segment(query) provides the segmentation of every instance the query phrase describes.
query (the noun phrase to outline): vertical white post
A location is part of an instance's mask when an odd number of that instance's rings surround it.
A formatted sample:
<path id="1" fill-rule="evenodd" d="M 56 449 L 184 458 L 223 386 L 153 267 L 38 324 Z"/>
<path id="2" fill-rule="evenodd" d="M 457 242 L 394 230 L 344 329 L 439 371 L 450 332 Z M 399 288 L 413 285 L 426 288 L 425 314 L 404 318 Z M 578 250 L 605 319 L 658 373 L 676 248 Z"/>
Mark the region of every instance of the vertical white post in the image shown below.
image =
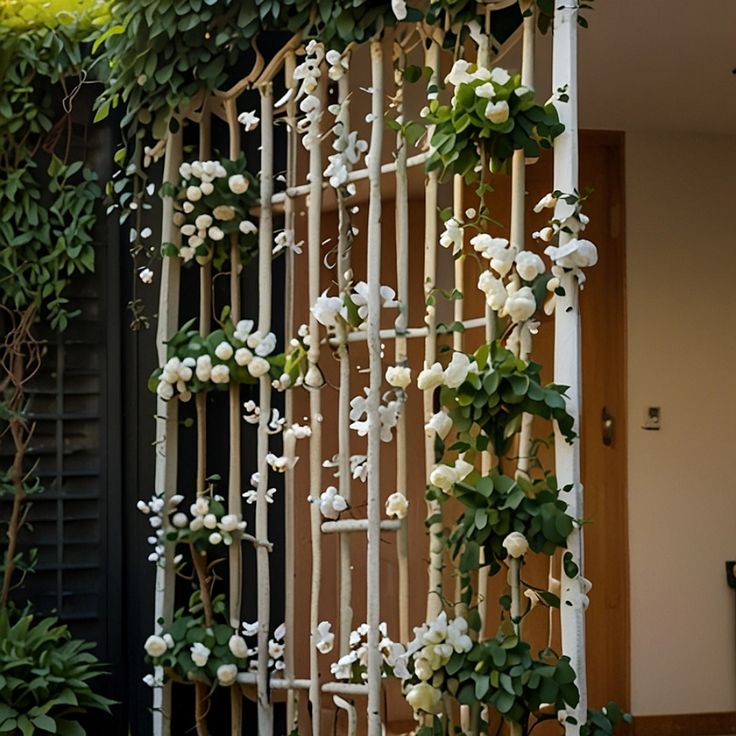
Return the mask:
<path id="1" fill-rule="evenodd" d="M 318 653 L 316 647 L 321 579 L 321 518 L 318 500 L 322 490 L 321 394 L 322 376 L 317 364 L 320 356 L 319 325 L 314 315 L 310 311 L 309 331 L 308 369 L 305 382 L 310 394 L 310 418 L 311 428 L 309 466 L 309 487 L 311 500 L 310 518 L 312 562 L 310 600 L 310 677 L 309 698 L 312 710 L 312 736 L 321 736 L 320 724 L 321 720 L 320 675 Z M 315 120 L 312 124 L 313 141 L 309 150 L 309 178 L 310 188 L 308 210 L 308 289 L 310 306 L 314 304 L 319 296 L 321 259 L 320 249 L 321 245 L 320 227 L 322 196 L 322 172 L 321 147 L 319 141 L 319 122 Z M 323 90 L 321 84 L 313 94 L 322 104 Z"/>
<path id="2" fill-rule="evenodd" d="M 577 9 L 574 4 L 565 4 L 554 9 L 553 92 L 566 85 L 569 101 L 558 105 L 561 121 L 565 126 L 564 133 L 555 140 L 554 151 L 555 171 L 554 186 L 557 191 L 572 192 L 578 187 L 577 49 Z M 579 574 L 571 578 L 562 571 L 561 621 L 563 653 L 569 656 L 577 677 L 580 701 L 572 713 L 577 721 L 576 725 L 566 724 L 566 733 L 577 736 L 586 718 L 587 698 L 585 649 L 585 621 L 581 598 L 581 580 L 583 569 L 583 538 L 581 529 L 575 529 L 568 539 L 567 548 L 579 570 Z M 571 275 L 565 275 L 561 283 L 566 295 L 558 298 L 555 313 L 555 353 L 554 382 L 568 386 L 567 411 L 573 416 L 576 432 L 580 434 L 581 366 L 581 344 L 578 291 L 576 279 Z M 583 491 L 581 483 L 579 438 L 571 445 L 567 444 L 557 430 L 555 442 L 556 473 L 560 486 L 571 484 L 573 490 L 561 496 L 569 504 L 569 513 L 576 518 L 583 517 Z M 570 214 L 570 206 L 560 201 L 554 217 L 562 219 Z M 569 237 L 562 232 L 560 236 L 561 246 Z"/>
<path id="3" fill-rule="evenodd" d="M 177 482 L 178 450 L 178 400 L 164 401 L 157 396 L 156 421 L 156 450 L 154 486 L 156 493 L 168 498 L 175 493 Z M 166 342 L 178 329 L 180 275 L 180 259 L 176 257 L 163 258 L 161 275 L 156 342 L 159 365 L 166 363 Z M 154 619 L 157 632 L 160 618 L 170 621 L 173 614 L 175 577 L 172 546 L 166 545 L 164 565 L 157 567 L 155 585 Z M 155 736 L 170 736 L 171 684 L 153 690 L 153 732 Z M 167 141 L 164 168 L 164 181 L 178 182 L 178 170 L 182 160 L 182 136 L 181 131 L 170 135 Z M 162 209 L 162 242 L 173 242 L 178 244 L 179 230 L 173 224 L 173 198 L 165 198 Z M 163 673 L 158 667 L 155 676 L 157 680 L 162 679 Z"/>
<path id="4" fill-rule="evenodd" d="M 256 536 L 260 543 L 256 547 L 258 630 L 258 671 L 257 684 L 258 736 L 271 736 L 273 729 L 272 707 L 269 699 L 268 647 L 270 616 L 270 565 L 268 548 L 261 543 L 268 539 L 268 507 L 267 496 L 269 469 L 266 459 L 269 435 L 268 424 L 271 412 L 271 377 L 267 374 L 259 378 L 258 469 L 260 478 L 256 503 Z M 259 223 L 259 248 L 258 267 L 259 291 L 258 330 L 265 336 L 271 329 L 271 266 L 273 246 L 273 228 L 271 202 L 273 193 L 273 84 L 268 80 L 260 87 L 261 101 L 261 164 L 260 179 L 261 207 Z"/>
<path id="5" fill-rule="evenodd" d="M 382 377 L 380 325 L 382 300 L 380 294 L 381 264 L 381 161 L 383 130 L 383 54 L 380 40 L 373 40 L 370 45 L 372 90 L 371 97 L 371 135 L 368 166 L 369 172 L 369 198 L 367 262 L 368 301 L 367 338 L 369 357 L 369 392 L 367 404 L 368 440 L 367 515 L 368 519 L 367 548 L 368 699 L 368 736 L 381 736 L 382 731 L 380 710 L 381 680 L 381 654 L 379 648 L 380 598 L 380 532 L 381 510 L 380 481 L 380 409 Z"/>
<path id="6" fill-rule="evenodd" d="M 396 137 L 396 192 L 395 209 L 397 296 L 401 305 L 395 321 L 396 336 L 395 343 L 395 365 L 404 365 L 408 362 L 407 339 L 403 334 L 408 326 L 409 292 L 409 215 L 407 162 L 407 142 L 399 131 Z M 406 517 L 396 534 L 399 589 L 398 593 L 399 611 L 399 639 L 403 642 L 409 641 L 409 580 L 408 557 L 408 525 Z M 407 496 L 407 445 L 406 412 L 402 405 L 396 428 L 396 491 Z M 406 63 L 406 54 L 398 42 L 396 46 L 397 66 L 395 72 L 397 120 L 401 125 L 404 121 L 404 81 L 403 74 Z"/>

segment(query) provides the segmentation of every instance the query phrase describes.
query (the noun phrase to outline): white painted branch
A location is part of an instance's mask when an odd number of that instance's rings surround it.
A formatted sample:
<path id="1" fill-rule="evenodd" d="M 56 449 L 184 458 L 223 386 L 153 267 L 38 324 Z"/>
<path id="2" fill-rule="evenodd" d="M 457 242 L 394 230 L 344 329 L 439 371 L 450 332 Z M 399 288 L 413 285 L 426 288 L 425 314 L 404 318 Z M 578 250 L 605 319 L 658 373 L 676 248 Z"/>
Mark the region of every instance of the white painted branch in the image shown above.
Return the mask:
<path id="1" fill-rule="evenodd" d="M 178 452 L 178 400 L 164 401 L 157 396 L 156 409 L 156 450 L 154 486 L 156 493 L 168 498 L 174 493 L 177 486 Z M 156 343 L 159 366 L 166 362 L 166 342 L 178 329 L 180 285 L 180 258 L 170 257 L 162 260 Z M 173 614 L 175 585 L 174 552 L 171 546 L 167 544 L 163 566 L 158 566 L 156 570 L 154 610 L 155 631 L 161 630 L 157 622 L 161 618 L 169 622 Z M 169 736 L 171 726 L 169 716 L 171 709 L 171 685 L 153 689 L 153 736 Z M 176 181 L 182 158 L 182 136 L 180 132 L 169 135 L 166 147 L 164 170 L 164 181 Z M 162 209 L 162 242 L 179 242 L 179 230 L 173 224 L 173 198 L 165 198 Z M 163 679 L 163 670 L 156 668 L 156 679 Z"/>
<path id="2" fill-rule="evenodd" d="M 395 365 L 404 365 L 408 364 L 407 339 L 403 334 L 408 326 L 409 294 L 409 214 L 407 160 L 407 142 L 399 131 L 396 136 L 396 190 L 395 213 L 397 291 L 397 296 L 400 306 L 395 323 L 398 336 L 395 342 Z M 403 642 L 409 641 L 409 597 L 408 520 L 404 519 L 400 524 L 396 541 L 399 590 L 398 594 L 399 616 L 399 639 Z M 396 428 L 396 490 L 407 496 L 408 492 L 406 411 L 404 407 L 405 393 Z M 397 65 L 394 73 L 395 85 L 394 101 L 397 107 L 397 121 L 402 125 L 404 121 L 404 69 L 406 65 L 406 54 L 400 46 L 396 44 Z"/>
<path id="3" fill-rule="evenodd" d="M 258 329 L 265 336 L 271 329 L 271 270 L 273 243 L 273 225 L 270 201 L 273 190 L 273 87 L 270 81 L 260 87 L 261 103 L 261 152 L 260 181 L 261 203 L 259 225 L 259 246 L 258 267 L 259 289 Z M 269 550 L 261 545 L 256 548 L 258 629 L 258 679 L 257 688 L 258 736 L 271 736 L 273 731 L 273 712 L 268 690 L 268 647 L 271 603 Z M 269 467 L 266 459 L 269 449 L 269 431 L 268 424 L 271 413 L 271 377 L 267 374 L 259 378 L 258 467 L 260 481 L 257 488 L 256 509 L 256 538 L 268 539 L 268 500 L 267 496 Z"/>
<path id="4" fill-rule="evenodd" d="M 352 703 L 337 695 L 333 695 L 333 702 L 341 709 L 346 711 L 348 719 L 348 723 L 346 732 L 346 736 L 356 736 L 357 730 L 357 712 L 355 707 Z"/>
<path id="5" fill-rule="evenodd" d="M 314 502 L 310 504 L 310 518 L 312 561 L 310 598 L 310 679 L 309 698 L 312 710 L 312 736 L 321 736 L 320 669 L 316 644 L 318 633 L 321 578 L 321 516 L 318 503 Z M 314 315 L 310 311 L 309 322 L 309 333 L 310 341 L 306 382 L 310 392 L 310 423 L 311 429 L 309 463 L 309 481 L 310 497 L 318 499 L 322 491 L 322 456 L 321 375 L 317 366 L 320 354 L 319 325 Z M 320 228 L 322 192 L 322 175 L 321 146 L 315 142 L 309 151 L 310 205 L 308 209 L 308 235 L 307 239 L 309 304 L 314 304 L 320 295 L 321 241 Z M 321 85 L 313 94 L 322 102 L 323 90 Z M 320 124 L 314 121 L 313 126 L 318 129 Z"/>
<path id="6" fill-rule="evenodd" d="M 341 520 L 322 522 L 321 528 L 323 533 L 342 533 L 365 532 L 369 530 L 369 519 L 345 519 Z M 381 520 L 380 525 L 380 531 L 397 531 L 401 529 L 402 523 L 397 520 Z"/>
<path id="7" fill-rule="evenodd" d="M 311 184 L 305 184 L 286 188 L 285 191 L 274 194 L 272 198 L 272 204 L 276 205 L 282 203 L 289 198 L 297 198 L 311 193 Z M 407 168 L 423 165 L 427 160 L 429 156 L 428 152 L 423 152 L 407 158 Z M 369 178 L 369 168 L 352 170 L 348 177 L 348 181 L 355 182 Z M 381 173 L 383 174 L 396 172 L 397 166 L 396 161 L 385 163 L 381 166 Z M 323 182 L 322 187 L 325 188 L 329 186 L 327 182 Z"/>
<path id="8" fill-rule="evenodd" d="M 465 283 L 464 272 L 465 261 L 462 252 L 454 262 L 454 287 L 463 297 L 453 300 L 453 320 L 462 322 L 464 313 L 464 288 Z M 453 218 L 459 223 L 464 222 L 464 178 L 456 173 L 453 177 Z M 463 352 L 463 332 L 457 331 L 452 334 L 453 351 Z"/>
<path id="9" fill-rule="evenodd" d="M 578 187 L 577 55 L 577 9 L 572 3 L 555 8 L 552 85 L 554 91 L 566 84 L 569 101 L 558 106 L 561 121 L 565 126 L 565 132 L 555 140 L 554 152 L 555 172 L 554 188 L 570 193 Z M 580 574 L 571 580 L 562 570 L 561 620 L 563 653 L 569 656 L 577 677 L 576 681 L 580 694 L 580 702 L 573 712 L 578 724 L 565 724 L 566 734 L 576 736 L 586 719 L 587 703 L 587 684 L 585 654 L 585 617 L 581 602 L 581 579 L 583 572 L 583 544 L 582 529 L 575 529 L 568 539 L 567 547 L 579 569 Z M 581 344 L 578 293 L 578 286 L 574 277 L 568 274 L 561 280 L 565 295 L 558 298 L 555 313 L 555 353 L 554 382 L 568 386 L 567 411 L 573 416 L 576 432 L 580 432 L 581 380 Z M 560 486 L 571 484 L 573 490 L 560 495 L 569 505 L 569 513 L 576 518 L 583 517 L 583 491 L 581 483 L 579 439 L 569 446 L 556 429 L 555 447 L 556 471 Z M 570 205 L 560 202 L 554 217 L 566 217 Z M 566 234 L 561 234 L 561 245 L 566 240 Z"/>
<path id="10" fill-rule="evenodd" d="M 368 439 L 367 456 L 368 469 L 367 486 L 367 614 L 368 634 L 367 673 L 368 681 L 367 736 L 382 736 L 380 708 L 382 656 L 379 647 L 380 601 L 380 533 L 381 515 L 380 476 L 381 424 L 379 411 L 381 404 L 381 387 L 383 376 L 381 357 L 380 325 L 382 302 L 380 293 L 381 275 L 381 162 L 383 131 L 383 97 L 384 91 L 382 46 L 379 39 L 370 42 L 371 70 L 371 133 L 369 153 L 369 200 L 367 250 L 368 315 L 367 324 L 370 377 L 367 404 Z"/>
<path id="11" fill-rule="evenodd" d="M 295 482 L 293 467 L 285 472 L 284 485 L 284 518 L 285 538 L 284 545 L 285 567 L 285 605 L 286 643 L 284 655 L 285 675 L 288 680 L 293 680 L 295 675 L 295 546 Z M 296 118 L 296 81 L 293 76 L 296 65 L 296 54 L 292 51 L 285 58 L 285 80 L 288 88 L 292 93 L 286 104 L 286 111 L 289 124 L 287 130 L 287 163 L 286 180 L 287 186 L 294 186 L 297 180 L 297 156 L 298 136 L 294 122 Z M 286 345 L 294 335 L 294 315 L 295 253 L 289 248 L 286 252 L 284 310 L 284 334 Z M 291 687 L 287 696 L 287 733 L 291 733 L 296 727 L 298 696 Z M 295 232 L 294 200 L 290 198 L 284 202 L 284 224 L 286 231 Z M 293 391 L 286 391 L 284 416 L 289 427 L 293 422 Z M 287 439 L 284 434 L 284 454 L 288 457 L 286 445 Z"/>
<path id="12" fill-rule="evenodd" d="M 341 322 L 337 328 L 338 345 L 337 354 L 339 362 L 338 417 L 338 443 L 339 493 L 349 504 L 351 499 L 350 446 L 350 411 L 351 367 L 350 356 L 347 346 L 347 327 Z M 351 539 L 346 535 L 339 538 L 339 652 L 341 657 L 349 652 L 349 638 L 352 627 L 353 614 L 352 603 L 352 568 Z M 348 208 L 341 189 L 337 189 L 338 217 L 338 231 L 337 278 L 340 295 L 350 292 L 351 249 L 352 235 Z M 340 111 L 336 122 L 342 125 L 342 133 L 346 135 L 350 125 L 349 102 L 350 78 L 348 70 L 338 82 L 338 101 Z"/>

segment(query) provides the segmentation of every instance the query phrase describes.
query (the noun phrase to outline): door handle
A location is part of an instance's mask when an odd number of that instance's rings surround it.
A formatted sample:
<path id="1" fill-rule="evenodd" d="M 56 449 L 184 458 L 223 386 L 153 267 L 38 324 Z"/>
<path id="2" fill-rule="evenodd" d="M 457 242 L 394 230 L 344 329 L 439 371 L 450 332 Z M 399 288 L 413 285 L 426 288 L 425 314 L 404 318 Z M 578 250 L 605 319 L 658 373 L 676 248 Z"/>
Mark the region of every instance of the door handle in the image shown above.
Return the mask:
<path id="1" fill-rule="evenodd" d="M 613 445 L 614 437 L 614 418 L 608 411 L 607 407 L 603 406 L 601 418 L 602 424 L 602 441 L 605 447 L 610 447 Z"/>

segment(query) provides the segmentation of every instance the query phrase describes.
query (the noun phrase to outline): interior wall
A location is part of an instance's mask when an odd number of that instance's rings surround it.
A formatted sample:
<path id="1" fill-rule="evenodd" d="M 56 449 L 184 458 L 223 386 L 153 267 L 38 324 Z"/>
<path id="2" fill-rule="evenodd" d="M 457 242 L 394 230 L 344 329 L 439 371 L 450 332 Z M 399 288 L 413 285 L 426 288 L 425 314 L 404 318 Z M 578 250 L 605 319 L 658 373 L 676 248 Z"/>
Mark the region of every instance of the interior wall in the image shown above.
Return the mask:
<path id="1" fill-rule="evenodd" d="M 734 173 L 736 169 L 736 136 L 670 134 L 659 131 L 626 133 L 629 496 L 631 612 L 632 712 L 639 715 L 736 711 L 736 592 L 727 587 L 724 561 L 736 558 L 736 481 L 730 462 L 734 454 L 733 431 L 736 402 L 734 371 L 736 364 L 736 241 L 734 222 Z M 661 430 L 642 430 L 646 407 L 661 406 Z"/>

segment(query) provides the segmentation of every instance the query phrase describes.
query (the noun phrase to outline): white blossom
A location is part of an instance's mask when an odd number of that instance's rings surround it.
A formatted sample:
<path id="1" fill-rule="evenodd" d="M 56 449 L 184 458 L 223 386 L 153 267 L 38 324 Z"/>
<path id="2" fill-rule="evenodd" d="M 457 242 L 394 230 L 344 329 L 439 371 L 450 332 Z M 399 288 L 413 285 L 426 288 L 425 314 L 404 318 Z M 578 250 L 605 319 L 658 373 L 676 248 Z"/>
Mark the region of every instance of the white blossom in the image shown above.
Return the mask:
<path id="1" fill-rule="evenodd" d="M 500 67 L 496 67 L 491 70 L 490 77 L 491 81 L 495 82 L 496 84 L 503 85 L 507 84 L 511 78 L 509 73 L 504 69 Z"/>
<path id="2" fill-rule="evenodd" d="M 227 341 L 221 341 L 215 349 L 215 356 L 221 360 L 228 360 L 232 357 L 234 352 L 232 346 Z"/>
<path id="3" fill-rule="evenodd" d="M 196 202 L 200 200 L 202 196 L 202 190 L 197 186 L 189 186 L 186 190 L 186 198 L 191 202 Z"/>
<path id="4" fill-rule="evenodd" d="M 395 516 L 399 519 L 405 518 L 408 510 L 409 501 L 403 493 L 397 491 L 389 495 L 386 501 L 385 507 L 386 515 L 389 516 Z"/>
<path id="5" fill-rule="evenodd" d="M 534 314 L 536 310 L 536 302 L 534 294 L 531 288 L 526 285 L 518 289 L 508 288 L 508 297 L 501 312 L 501 316 L 510 316 L 512 323 L 518 323 L 523 322 L 531 318 Z"/>
<path id="6" fill-rule="evenodd" d="M 228 646 L 234 657 L 241 658 L 246 658 L 248 655 L 248 648 L 246 643 L 242 636 L 235 634 L 229 638 Z"/>
<path id="7" fill-rule="evenodd" d="M 167 645 L 162 636 L 150 635 L 143 646 L 147 654 L 152 657 L 158 657 L 163 655 L 167 650 Z"/>
<path id="8" fill-rule="evenodd" d="M 238 121 L 244 126 L 245 132 L 249 132 L 256 129 L 260 121 L 260 120 L 256 115 L 256 111 L 247 111 L 241 113 L 238 117 Z"/>
<path id="9" fill-rule="evenodd" d="M 258 232 L 257 226 L 252 222 L 248 220 L 243 220 L 239 225 L 239 230 L 244 234 L 254 234 Z"/>
<path id="10" fill-rule="evenodd" d="M 474 91 L 477 97 L 488 99 L 493 98 L 496 93 L 493 85 L 491 82 L 487 82 L 474 88 Z"/>
<path id="11" fill-rule="evenodd" d="M 484 113 L 485 117 L 490 120 L 494 124 L 503 124 L 509 119 L 509 103 L 503 100 L 496 102 L 489 102 L 486 107 Z"/>
<path id="12" fill-rule="evenodd" d="M 266 375 L 270 370 L 270 365 L 266 359 L 261 357 L 254 357 L 247 363 L 247 368 L 250 375 L 257 378 Z"/>
<path id="13" fill-rule="evenodd" d="M 529 545 L 525 536 L 521 533 L 516 531 L 508 534 L 503 540 L 502 545 L 507 551 L 510 557 L 515 558 L 522 557 L 529 550 Z"/>
<path id="14" fill-rule="evenodd" d="M 237 174 L 229 177 L 228 182 L 228 186 L 231 191 L 236 194 L 243 194 L 249 189 L 249 181 L 241 174 Z"/>
<path id="15" fill-rule="evenodd" d="M 319 501 L 320 511 L 325 518 L 332 519 L 338 519 L 341 512 L 348 508 L 345 498 L 338 493 L 337 489 L 333 486 L 329 486 L 320 496 Z"/>
<path id="16" fill-rule="evenodd" d="M 417 385 L 420 390 L 431 390 L 443 384 L 444 380 L 444 370 L 439 362 L 435 362 L 431 367 L 423 369 L 419 374 L 417 378 Z"/>
<path id="17" fill-rule="evenodd" d="M 331 630 L 331 624 L 327 621 L 323 621 L 318 624 L 315 641 L 315 646 L 320 653 L 325 654 L 331 652 L 334 646 L 335 635 Z"/>
<path id="18" fill-rule="evenodd" d="M 554 208 L 557 203 L 557 199 L 552 193 L 548 193 L 543 196 L 537 203 L 532 210 L 536 213 L 540 213 L 543 209 L 548 208 Z"/>
<path id="19" fill-rule="evenodd" d="M 426 682 L 421 682 L 410 688 L 406 695 L 407 703 L 417 712 L 433 713 L 437 709 L 442 697 L 441 691 Z"/>
<path id="20" fill-rule="evenodd" d="M 458 352 L 454 352 L 451 360 L 444 372 L 443 377 L 444 385 L 450 388 L 458 388 L 465 380 L 469 372 L 474 372 L 475 362 L 471 360 L 466 354 Z"/>
<path id="21" fill-rule="evenodd" d="M 544 251 L 555 263 L 559 267 L 571 269 L 589 267 L 595 265 L 598 259 L 597 248 L 591 241 L 582 239 L 573 238 L 563 245 L 558 247 L 552 246 L 548 246 Z"/>
<path id="22" fill-rule="evenodd" d="M 544 272 L 544 263 L 540 257 L 535 253 L 528 251 L 520 251 L 515 257 L 516 271 L 523 280 L 528 281 L 532 281 L 540 274 Z"/>
<path id="23" fill-rule="evenodd" d="M 191 657 L 194 663 L 198 667 L 205 667 L 212 651 L 203 644 L 199 642 L 195 642 L 190 649 Z"/>
<path id="24" fill-rule="evenodd" d="M 145 267 L 145 268 L 140 269 L 138 275 L 140 279 L 143 283 L 148 284 L 152 283 L 154 274 L 150 268 Z"/>
<path id="25" fill-rule="evenodd" d="M 462 224 L 453 218 L 449 218 L 444 224 L 445 229 L 440 238 L 440 245 L 445 248 L 452 246 L 453 256 L 462 251 L 464 240 L 464 230 Z"/>
<path id="26" fill-rule="evenodd" d="M 238 669 L 236 665 L 232 664 L 222 664 L 217 669 L 216 674 L 219 684 L 226 687 L 231 686 L 235 683 L 237 679 Z"/>
<path id="27" fill-rule="evenodd" d="M 456 87 L 463 83 L 469 83 L 473 81 L 473 77 L 468 73 L 469 63 L 463 59 L 459 59 L 454 62 L 452 69 L 444 81 Z"/>
<path id="28" fill-rule="evenodd" d="M 425 424 L 425 430 L 430 431 L 434 431 L 440 439 L 445 439 L 445 438 L 452 428 L 453 424 L 452 420 L 447 412 L 443 411 L 439 411 L 433 415 L 427 424 Z"/>
<path id="29" fill-rule="evenodd" d="M 242 343 L 245 343 L 252 330 L 254 324 L 253 320 L 241 320 L 236 323 L 234 333 L 234 337 Z"/>
<path id="30" fill-rule="evenodd" d="M 327 327 L 333 327 L 337 324 L 338 316 L 347 321 L 348 311 L 342 299 L 336 296 L 332 297 L 328 296 L 325 290 L 320 297 L 318 297 L 315 303 L 310 310 L 319 323 Z"/>
<path id="31" fill-rule="evenodd" d="M 210 375 L 210 379 L 213 383 L 220 384 L 228 383 L 230 379 L 230 375 L 229 366 L 222 364 L 212 367 Z"/>
<path id="32" fill-rule="evenodd" d="M 411 369 L 406 366 L 388 366 L 386 370 L 385 377 L 387 381 L 391 386 L 403 389 L 407 388 L 411 382 Z"/>
<path id="33" fill-rule="evenodd" d="M 478 280 L 478 288 L 486 294 L 486 301 L 489 307 L 495 311 L 501 310 L 505 303 L 507 296 L 507 291 L 502 281 L 494 276 L 490 271 L 486 270 L 481 273 Z"/>
<path id="34" fill-rule="evenodd" d="M 220 205 L 214 208 L 213 213 L 214 218 L 221 221 L 229 221 L 234 219 L 236 213 L 234 207 L 227 205 Z"/>

